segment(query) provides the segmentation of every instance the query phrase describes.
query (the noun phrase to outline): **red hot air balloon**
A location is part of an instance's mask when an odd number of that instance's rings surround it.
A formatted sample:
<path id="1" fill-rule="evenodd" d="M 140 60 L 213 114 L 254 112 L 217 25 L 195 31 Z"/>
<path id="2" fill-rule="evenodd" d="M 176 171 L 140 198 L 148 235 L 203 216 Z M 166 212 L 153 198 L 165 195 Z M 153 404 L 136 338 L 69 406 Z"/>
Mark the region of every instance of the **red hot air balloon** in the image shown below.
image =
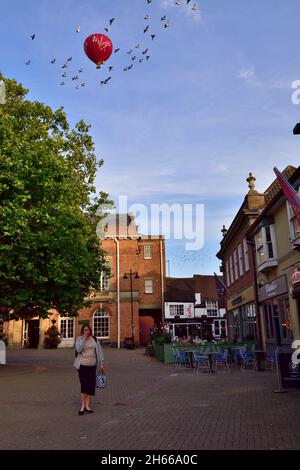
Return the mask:
<path id="1" fill-rule="evenodd" d="M 85 41 L 84 46 L 84 50 L 89 59 L 96 64 L 98 69 L 104 62 L 108 60 L 111 55 L 113 51 L 113 43 L 108 37 L 103 34 L 97 34 L 90 35 Z"/>

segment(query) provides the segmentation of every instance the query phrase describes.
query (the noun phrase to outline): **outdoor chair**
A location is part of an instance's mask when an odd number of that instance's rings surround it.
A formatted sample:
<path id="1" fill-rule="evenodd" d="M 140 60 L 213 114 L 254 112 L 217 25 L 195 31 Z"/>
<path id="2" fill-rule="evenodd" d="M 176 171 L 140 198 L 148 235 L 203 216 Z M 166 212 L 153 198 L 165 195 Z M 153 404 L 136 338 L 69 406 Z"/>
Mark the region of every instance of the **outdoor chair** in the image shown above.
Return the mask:
<path id="1" fill-rule="evenodd" d="M 239 353 L 241 361 L 241 369 L 244 373 L 245 367 L 250 366 L 252 366 L 253 369 L 257 369 L 257 362 L 255 354 L 253 352 L 249 352 L 241 350 L 240 349 Z"/>
<path id="2" fill-rule="evenodd" d="M 229 374 L 230 372 L 230 370 L 228 362 L 228 351 L 227 349 L 222 352 L 219 352 L 218 355 L 213 358 L 213 363 L 216 371 L 218 365 L 223 365 Z"/>
<path id="3" fill-rule="evenodd" d="M 176 348 L 173 347 L 172 350 L 175 360 L 175 367 L 176 367 L 180 368 L 182 364 L 188 365 L 189 367 L 190 363 L 189 358 L 187 353 L 183 351 L 180 351 L 180 349 Z"/>
<path id="4" fill-rule="evenodd" d="M 233 360 L 235 365 L 238 366 L 238 365 L 243 363 L 243 354 L 246 353 L 247 349 L 247 347 L 246 345 L 242 345 L 233 350 Z"/>
<path id="5" fill-rule="evenodd" d="M 197 372 L 198 373 L 201 368 L 208 371 L 210 369 L 209 365 L 209 361 L 207 355 L 198 350 L 194 350 L 196 351 L 193 351 L 193 356 L 194 368 L 193 372 Z"/>

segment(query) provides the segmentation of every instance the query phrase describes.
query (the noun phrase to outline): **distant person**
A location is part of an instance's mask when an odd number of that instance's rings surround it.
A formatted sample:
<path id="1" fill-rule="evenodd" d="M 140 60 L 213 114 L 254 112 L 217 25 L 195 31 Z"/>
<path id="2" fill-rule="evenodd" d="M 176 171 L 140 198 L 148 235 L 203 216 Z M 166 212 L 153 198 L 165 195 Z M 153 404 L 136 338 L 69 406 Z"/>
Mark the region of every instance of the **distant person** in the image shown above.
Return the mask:
<path id="1" fill-rule="evenodd" d="M 197 336 L 196 336 L 193 341 L 193 343 L 197 345 L 201 343 L 201 339 Z"/>
<path id="2" fill-rule="evenodd" d="M 96 384 L 96 374 L 104 373 L 104 357 L 101 345 L 98 339 L 93 336 L 90 326 L 83 325 L 81 332 L 81 336 L 76 339 L 75 350 L 76 348 L 76 358 L 73 366 L 78 370 L 81 387 L 81 407 L 79 413 L 81 417 L 85 412 L 90 414 L 94 411 L 90 408 L 91 397 L 95 396 Z"/>

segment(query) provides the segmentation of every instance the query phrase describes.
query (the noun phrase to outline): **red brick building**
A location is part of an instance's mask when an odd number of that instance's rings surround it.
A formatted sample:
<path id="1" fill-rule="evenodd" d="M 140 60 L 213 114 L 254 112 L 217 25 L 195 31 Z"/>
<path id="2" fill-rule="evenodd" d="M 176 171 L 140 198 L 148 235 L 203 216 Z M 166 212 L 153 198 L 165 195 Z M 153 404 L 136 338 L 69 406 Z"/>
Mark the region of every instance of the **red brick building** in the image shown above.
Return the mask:
<path id="1" fill-rule="evenodd" d="M 165 261 L 165 241 L 163 237 L 147 236 L 138 233 L 138 228 L 135 223 L 133 215 L 121 214 L 115 220 L 109 220 L 105 232 L 105 237 L 102 241 L 103 248 L 107 254 L 106 259 L 111 271 L 111 278 L 102 277 L 101 282 L 101 291 L 90 295 L 93 302 L 93 307 L 81 310 L 76 322 L 75 335 L 79 334 L 82 323 L 87 320 L 92 327 L 95 335 L 105 342 L 120 346 L 124 343 L 125 339 L 134 337 L 135 344 L 148 344 L 149 330 L 156 323 L 162 322 L 163 315 L 164 295 Z"/>

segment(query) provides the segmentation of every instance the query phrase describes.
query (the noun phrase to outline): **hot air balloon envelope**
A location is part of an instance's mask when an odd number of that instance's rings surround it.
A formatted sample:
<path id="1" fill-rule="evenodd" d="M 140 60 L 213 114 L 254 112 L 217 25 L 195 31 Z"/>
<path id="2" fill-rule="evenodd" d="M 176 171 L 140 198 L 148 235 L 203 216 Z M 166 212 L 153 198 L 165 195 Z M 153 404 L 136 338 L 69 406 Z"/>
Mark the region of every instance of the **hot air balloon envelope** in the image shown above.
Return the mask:
<path id="1" fill-rule="evenodd" d="M 84 46 L 84 50 L 89 59 L 96 64 L 98 69 L 106 61 L 108 60 L 111 55 L 113 51 L 113 43 L 108 37 L 103 34 L 96 33 L 88 37 L 85 41 Z"/>

